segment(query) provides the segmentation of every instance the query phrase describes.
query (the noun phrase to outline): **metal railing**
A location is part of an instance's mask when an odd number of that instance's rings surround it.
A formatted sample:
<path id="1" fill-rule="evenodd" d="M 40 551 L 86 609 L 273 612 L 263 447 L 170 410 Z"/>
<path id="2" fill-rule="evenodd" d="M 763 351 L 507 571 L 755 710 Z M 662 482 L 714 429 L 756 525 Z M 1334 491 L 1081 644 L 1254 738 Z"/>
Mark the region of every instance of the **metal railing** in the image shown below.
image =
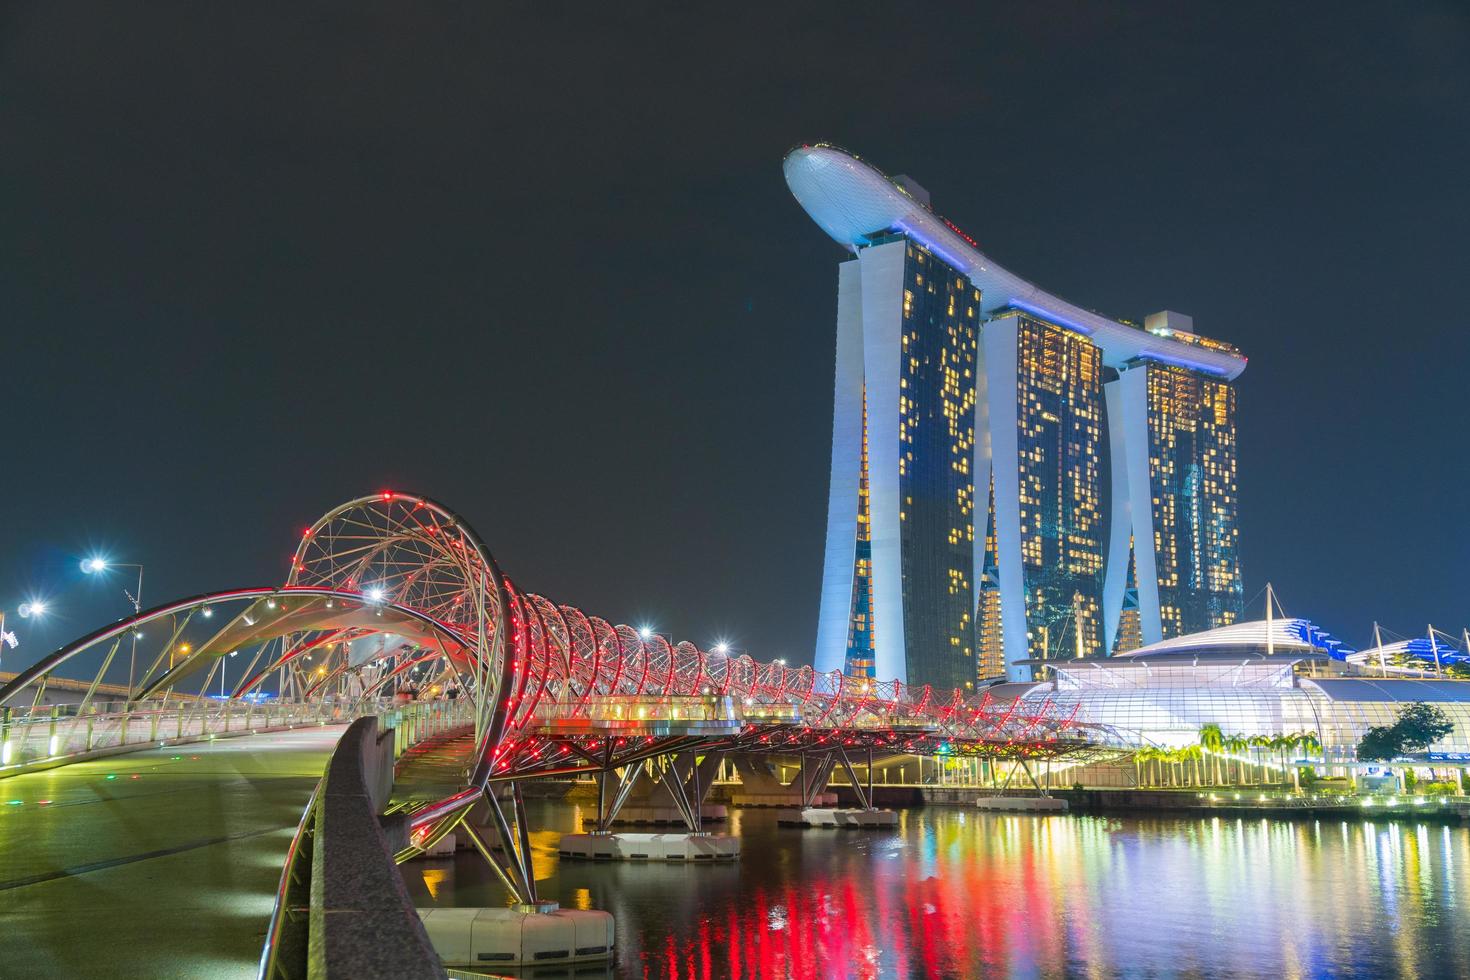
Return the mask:
<path id="1" fill-rule="evenodd" d="M 0 777 L 61 764 L 96 755 L 307 726 L 345 723 L 367 715 L 377 715 L 385 728 L 396 728 L 405 734 L 398 744 L 404 746 L 468 721 L 471 706 L 465 701 L 437 701 L 400 704 L 377 700 L 295 702 L 203 699 L 168 703 L 94 704 L 78 714 L 74 705 L 0 709 Z"/>
<path id="2" fill-rule="evenodd" d="M 309 976 L 388 976 L 434 980 L 447 976 L 399 876 L 390 846 L 376 823 L 391 790 L 393 759 L 412 741 L 401 733 L 416 730 L 418 739 L 431 737 L 443 725 L 456 722 L 453 702 L 408 705 L 389 712 L 405 729 L 387 729 L 382 720 L 358 719 L 339 742 L 308 803 L 286 857 L 259 964 L 259 980 L 295 980 Z M 383 911 L 395 907 L 400 914 L 384 916 Z M 363 963 L 374 964 L 369 974 L 364 972 Z M 385 892 L 397 897 L 384 904 Z M 339 938 L 328 942 L 327 932 Z"/>

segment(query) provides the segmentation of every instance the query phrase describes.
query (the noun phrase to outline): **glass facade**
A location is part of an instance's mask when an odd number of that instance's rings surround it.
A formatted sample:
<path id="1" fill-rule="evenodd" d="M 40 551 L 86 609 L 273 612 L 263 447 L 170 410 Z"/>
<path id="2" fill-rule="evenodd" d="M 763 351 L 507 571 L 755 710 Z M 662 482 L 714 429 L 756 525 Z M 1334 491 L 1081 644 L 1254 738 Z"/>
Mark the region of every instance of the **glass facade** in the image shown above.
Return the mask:
<path id="1" fill-rule="evenodd" d="M 873 596 L 867 400 L 864 389 L 863 402 L 862 442 L 860 462 L 856 543 L 852 599 L 844 673 L 849 676 L 871 678 L 875 676 L 875 630 L 872 616 Z"/>
<path id="2" fill-rule="evenodd" d="M 1020 472 L 1020 536 L 1029 654 L 1032 659 L 1067 659 L 1102 653 L 1101 591 L 1103 567 L 1102 466 L 1102 362 L 1100 349 L 1078 333 L 1027 315 L 1020 315 L 1017 330 L 1017 462 Z"/>
<path id="3" fill-rule="evenodd" d="M 1005 677 L 1005 662 L 1001 610 L 1001 591 L 997 563 L 997 547 L 994 514 L 994 483 L 993 475 L 988 485 L 985 527 L 985 541 L 983 567 L 979 573 L 979 596 L 975 618 L 977 627 L 977 677 L 982 683 Z"/>
<path id="4" fill-rule="evenodd" d="M 900 557 L 907 679 L 910 685 L 930 684 L 938 688 L 972 687 L 975 679 L 975 639 L 971 605 L 973 585 L 974 489 L 971 469 L 974 444 L 980 295 L 965 278 L 920 245 L 908 241 L 904 263 L 898 409 Z"/>
<path id="5" fill-rule="evenodd" d="M 1419 700 L 1437 705 L 1455 724 L 1455 730 L 1432 747 L 1437 752 L 1470 753 L 1470 683 L 1450 681 L 1430 682 L 1380 679 L 1339 672 L 1342 668 L 1293 662 L 1289 656 L 1261 659 L 1259 653 L 1224 659 L 1193 661 L 1189 656 L 1130 663 L 1126 657 L 1071 670 L 1059 664 L 1054 680 L 1037 685 L 1023 695 L 1033 705 L 1045 702 L 1085 724 L 1103 725 L 1124 745 L 1198 746 L 1200 728 L 1207 724 L 1218 724 L 1225 733 L 1249 736 L 1300 733 L 1315 734 L 1322 745 L 1322 760 L 1351 762 L 1356 746 L 1369 727 L 1393 724 L 1402 705 Z"/>
<path id="6" fill-rule="evenodd" d="M 1231 385 L 1173 365 L 1147 364 L 1147 385 L 1150 476 L 1162 636 L 1169 638 L 1236 622 L 1244 605 L 1239 560 L 1237 462 L 1234 389 Z"/>

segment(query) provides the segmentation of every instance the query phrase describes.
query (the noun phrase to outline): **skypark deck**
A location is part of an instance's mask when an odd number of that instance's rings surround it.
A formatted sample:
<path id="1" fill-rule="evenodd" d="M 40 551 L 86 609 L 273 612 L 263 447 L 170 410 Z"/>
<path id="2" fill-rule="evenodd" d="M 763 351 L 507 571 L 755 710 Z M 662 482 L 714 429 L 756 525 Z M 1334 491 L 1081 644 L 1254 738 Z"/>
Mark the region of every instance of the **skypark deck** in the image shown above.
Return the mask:
<path id="1" fill-rule="evenodd" d="M 970 280 L 981 292 L 981 312 L 986 317 L 1011 306 L 1086 335 L 1102 349 L 1104 365 L 1117 368 L 1140 358 L 1179 366 L 1232 380 L 1245 370 L 1247 359 L 1228 345 L 1207 338 L 1162 336 L 1073 304 L 1010 271 L 982 252 L 975 241 L 900 184 L 867 162 L 835 146 L 818 144 L 795 148 L 787 156 L 782 167 L 791 192 L 816 223 L 838 243 L 855 250 L 895 233 L 913 237 Z"/>

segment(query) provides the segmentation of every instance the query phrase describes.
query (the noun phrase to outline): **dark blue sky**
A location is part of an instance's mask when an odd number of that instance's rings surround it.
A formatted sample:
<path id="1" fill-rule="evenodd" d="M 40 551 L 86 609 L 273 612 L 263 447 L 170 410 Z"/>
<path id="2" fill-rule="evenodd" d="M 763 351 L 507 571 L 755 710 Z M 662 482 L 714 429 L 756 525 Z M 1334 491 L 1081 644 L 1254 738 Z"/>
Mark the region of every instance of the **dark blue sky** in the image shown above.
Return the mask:
<path id="1" fill-rule="evenodd" d="M 37 2 L 0 7 L 0 258 L 6 519 L 0 526 L 0 607 L 13 609 L 32 589 L 52 595 L 58 615 L 25 638 L 30 656 L 124 612 L 122 598 L 81 577 L 75 562 L 92 547 L 148 564 L 147 599 L 281 579 L 300 528 L 341 499 L 387 487 L 427 492 L 468 516 L 521 584 L 614 619 L 645 619 L 701 642 L 723 633 L 759 655 L 807 658 L 814 637 L 824 524 L 838 249 L 809 221 L 784 189 L 779 160 L 791 144 L 829 139 L 925 184 L 937 206 L 1008 266 L 1080 304 L 1131 318 L 1172 307 L 1251 356 L 1240 386 L 1242 536 L 1247 595 L 1274 580 L 1287 607 L 1362 645 L 1374 618 L 1403 633 L 1470 621 L 1470 536 L 1464 516 L 1470 343 L 1464 294 L 1470 248 L 1470 24 L 1463 4 L 995 4 L 924 10 L 854 3 L 699 11 L 638 5 L 354 5 Z"/>

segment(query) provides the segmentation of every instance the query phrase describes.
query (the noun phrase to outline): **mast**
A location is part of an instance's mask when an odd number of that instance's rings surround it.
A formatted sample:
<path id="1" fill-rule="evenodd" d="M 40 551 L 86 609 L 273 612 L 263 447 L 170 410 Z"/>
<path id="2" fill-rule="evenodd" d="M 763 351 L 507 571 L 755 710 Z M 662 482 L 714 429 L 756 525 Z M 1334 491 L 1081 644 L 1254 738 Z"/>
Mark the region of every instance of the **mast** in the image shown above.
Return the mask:
<path id="1" fill-rule="evenodd" d="M 1273 616 L 1274 594 L 1272 585 L 1269 581 L 1266 586 L 1266 614 L 1267 636 L 1267 653 L 1268 657 L 1274 656 L 1274 627 Z"/>
<path id="2" fill-rule="evenodd" d="M 1379 624 L 1376 620 L 1373 625 L 1374 633 L 1374 642 L 1379 654 L 1379 664 L 1382 675 L 1386 678 L 1388 674 L 1386 660 L 1386 655 L 1383 646 Z"/>
<path id="3" fill-rule="evenodd" d="M 1435 632 L 1432 624 L 1428 624 L 1428 636 L 1434 658 L 1436 669 L 1436 676 L 1443 677 L 1440 657 L 1435 636 Z"/>

